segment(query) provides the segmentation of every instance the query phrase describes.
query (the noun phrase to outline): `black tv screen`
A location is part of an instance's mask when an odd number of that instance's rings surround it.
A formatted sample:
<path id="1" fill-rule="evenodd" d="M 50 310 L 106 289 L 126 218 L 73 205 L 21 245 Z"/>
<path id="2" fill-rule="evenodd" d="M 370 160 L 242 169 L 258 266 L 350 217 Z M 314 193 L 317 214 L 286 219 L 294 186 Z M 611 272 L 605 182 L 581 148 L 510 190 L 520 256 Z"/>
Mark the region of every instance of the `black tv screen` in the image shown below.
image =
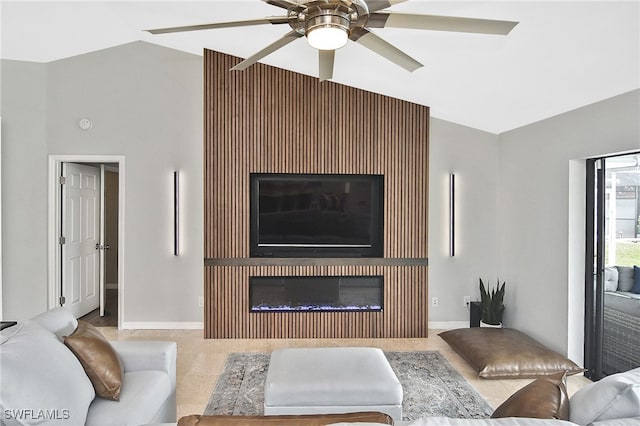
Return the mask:
<path id="1" fill-rule="evenodd" d="M 250 256 L 255 257 L 383 257 L 383 198 L 384 184 L 382 175 L 289 174 L 250 174 L 251 195 Z"/>

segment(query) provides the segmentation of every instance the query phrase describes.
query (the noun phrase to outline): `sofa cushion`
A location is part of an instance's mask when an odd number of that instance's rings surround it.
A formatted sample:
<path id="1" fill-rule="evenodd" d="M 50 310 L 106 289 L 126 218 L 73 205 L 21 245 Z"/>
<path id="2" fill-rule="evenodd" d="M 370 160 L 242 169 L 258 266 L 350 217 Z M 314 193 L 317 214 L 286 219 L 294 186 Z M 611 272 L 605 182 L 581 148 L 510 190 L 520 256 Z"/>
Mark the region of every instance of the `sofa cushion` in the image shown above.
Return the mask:
<path id="1" fill-rule="evenodd" d="M 563 372 L 540 378 L 536 380 L 519 390 L 510 397 L 495 410 L 491 417 L 493 418 L 514 417 L 520 417 L 569 420 L 569 401 L 566 386 L 566 373 Z"/>
<path id="2" fill-rule="evenodd" d="M 535 378 L 566 371 L 568 375 L 579 373 L 585 371 L 570 360 L 558 353 L 552 351 L 525 334 L 517 330 L 508 328 L 484 328 L 476 327 L 445 331 L 439 334 L 445 341 L 477 371 L 479 376 L 488 379 L 521 378 Z"/>
<path id="3" fill-rule="evenodd" d="M 634 285 L 634 272 L 633 267 L 617 266 L 619 276 L 618 281 L 618 287 L 617 291 L 630 292 Z"/>
<path id="4" fill-rule="evenodd" d="M 0 391 L 0 423 L 9 425 L 16 424 L 38 424 L 42 423 L 67 425 L 72 424 L 84 424 L 89 406 L 95 395 L 94 390 L 80 363 L 57 336 L 34 321 L 30 320 L 2 331 L 0 343 L 0 371 L 2 371 L 2 385 Z"/>
<path id="5" fill-rule="evenodd" d="M 117 354 L 114 349 L 104 336 L 92 325 L 84 321 L 78 321 L 78 325 L 75 331 L 70 335 L 64 337 L 64 342 L 76 356 L 82 365 L 87 375 L 91 381 L 98 396 L 114 400 L 118 400 L 120 394 L 123 374 L 123 366 Z"/>
<path id="6" fill-rule="evenodd" d="M 582 426 L 586 426 L 599 421 L 640 416 L 640 367 L 629 371 L 608 376 L 597 382 L 591 383 L 578 390 L 570 399 L 571 410 L 570 415 L 570 421 Z"/>
<path id="7" fill-rule="evenodd" d="M 615 266 L 613 267 L 609 267 L 605 268 L 604 275 L 605 280 L 604 287 L 604 291 L 618 291 L 618 283 L 619 275 L 618 270 Z"/>
<path id="8" fill-rule="evenodd" d="M 150 419 L 156 418 L 156 414 L 163 406 L 166 400 L 173 396 L 173 392 L 170 377 L 166 372 L 154 370 L 136 371 L 124 373 L 119 402 L 102 398 L 96 398 L 91 405 L 87 418 L 87 424 L 107 425 L 137 425 L 149 423 Z"/>
<path id="9" fill-rule="evenodd" d="M 631 292 L 636 294 L 640 294 L 640 268 L 639 266 L 635 266 L 633 267 L 634 273 L 634 285 L 632 289 L 631 288 Z"/>
<path id="10" fill-rule="evenodd" d="M 58 307 L 40 314 L 33 318 L 33 320 L 50 331 L 57 335 L 57 336 L 61 341 L 64 336 L 71 334 L 77 327 L 77 321 L 74 315 L 68 310 L 62 307 Z"/>
<path id="11" fill-rule="evenodd" d="M 594 422 L 589 426 L 636 426 L 640 425 L 640 417 L 632 417 L 634 418 L 613 419 L 601 421 Z"/>

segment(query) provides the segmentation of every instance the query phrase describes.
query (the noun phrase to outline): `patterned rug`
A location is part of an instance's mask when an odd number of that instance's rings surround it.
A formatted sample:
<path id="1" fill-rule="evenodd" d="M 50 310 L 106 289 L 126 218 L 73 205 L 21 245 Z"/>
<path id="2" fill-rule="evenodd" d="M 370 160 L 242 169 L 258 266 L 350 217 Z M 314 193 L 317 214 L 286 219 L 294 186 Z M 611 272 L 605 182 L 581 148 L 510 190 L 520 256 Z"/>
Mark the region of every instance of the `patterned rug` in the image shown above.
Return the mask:
<path id="1" fill-rule="evenodd" d="M 428 351 L 424 352 L 384 352 L 403 387 L 403 420 L 414 420 L 422 416 L 442 416 L 460 418 L 488 418 L 492 412 L 491 407 L 438 351 Z M 262 415 L 264 398 L 263 391 L 270 355 L 263 353 L 233 353 L 228 357 L 223 371 L 204 411 L 205 415 L 221 414 L 228 415 Z"/>

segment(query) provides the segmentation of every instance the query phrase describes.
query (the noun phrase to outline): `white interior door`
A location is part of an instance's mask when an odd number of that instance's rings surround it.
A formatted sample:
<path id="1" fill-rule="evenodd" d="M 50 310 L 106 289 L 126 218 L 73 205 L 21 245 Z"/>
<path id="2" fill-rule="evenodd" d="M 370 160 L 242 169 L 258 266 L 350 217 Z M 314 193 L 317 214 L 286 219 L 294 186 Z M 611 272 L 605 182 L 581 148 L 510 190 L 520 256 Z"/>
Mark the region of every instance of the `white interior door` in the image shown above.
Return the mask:
<path id="1" fill-rule="evenodd" d="M 101 181 L 100 168 L 96 167 L 71 163 L 62 163 L 62 174 L 64 181 L 62 188 L 62 287 L 63 305 L 74 313 L 76 317 L 82 316 L 99 307 L 100 303 L 100 274 L 101 264 L 99 256 L 100 241 Z"/>

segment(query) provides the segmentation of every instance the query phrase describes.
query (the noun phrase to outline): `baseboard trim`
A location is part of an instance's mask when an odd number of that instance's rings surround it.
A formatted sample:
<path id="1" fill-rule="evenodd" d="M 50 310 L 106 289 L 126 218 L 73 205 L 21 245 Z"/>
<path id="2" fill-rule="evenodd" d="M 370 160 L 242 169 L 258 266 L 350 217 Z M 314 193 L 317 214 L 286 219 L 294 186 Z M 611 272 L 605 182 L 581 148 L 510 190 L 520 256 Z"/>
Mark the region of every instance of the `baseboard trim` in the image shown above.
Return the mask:
<path id="1" fill-rule="evenodd" d="M 152 330 L 156 329 L 161 330 L 193 330 L 204 329 L 204 322 L 123 322 L 121 325 L 121 329 L 131 329 Z"/>
<path id="2" fill-rule="evenodd" d="M 439 330 L 448 330 L 462 328 L 469 328 L 469 321 L 428 321 L 428 329 Z"/>

